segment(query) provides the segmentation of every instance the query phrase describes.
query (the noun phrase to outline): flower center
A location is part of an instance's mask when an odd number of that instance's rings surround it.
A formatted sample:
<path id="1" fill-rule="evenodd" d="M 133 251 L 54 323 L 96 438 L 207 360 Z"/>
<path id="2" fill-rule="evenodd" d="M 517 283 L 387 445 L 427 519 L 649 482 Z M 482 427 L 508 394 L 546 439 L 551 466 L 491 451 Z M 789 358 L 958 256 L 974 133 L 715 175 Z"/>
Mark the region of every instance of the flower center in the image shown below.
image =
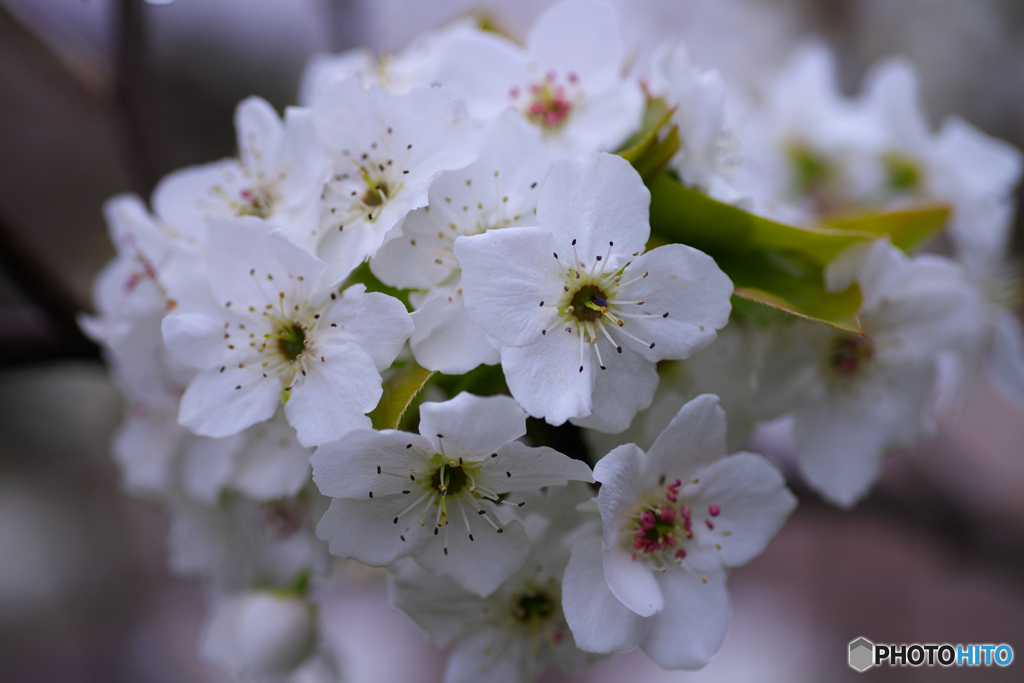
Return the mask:
<path id="1" fill-rule="evenodd" d="M 923 173 L 918 164 L 912 159 L 897 152 L 891 152 L 883 155 L 882 160 L 886 170 L 888 187 L 892 190 L 898 192 L 913 192 L 919 190 L 923 181 Z"/>
<path id="2" fill-rule="evenodd" d="M 382 178 L 375 181 L 370 179 L 368 175 L 366 179 L 368 186 L 361 199 L 363 204 L 368 207 L 378 207 L 389 197 L 389 187 L 387 181 Z"/>
<path id="3" fill-rule="evenodd" d="M 828 159 L 803 143 L 793 142 L 786 149 L 792 165 L 793 177 L 793 189 L 798 197 L 812 196 L 824 192 L 835 179 L 835 169 Z"/>
<path id="4" fill-rule="evenodd" d="M 570 303 L 572 314 L 579 320 L 585 322 L 593 322 L 601 318 L 607 308 L 607 301 L 609 297 L 596 285 L 588 284 L 581 287 L 573 296 Z"/>
<path id="5" fill-rule="evenodd" d="M 431 487 L 439 492 L 443 495 L 457 495 L 467 486 L 469 479 L 468 475 L 462 464 L 452 466 L 449 464 L 434 471 L 431 480 Z"/>
<path id="6" fill-rule="evenodd" d="M 558 78 L 556 72 L 549 72 L 542 82 L 529 85 L 529 96 L 520 108 L 521 114 L 531 123 L 540 127 L 546 131 L 552 131 L 561 127 L 568 119 L 574 108 L 574 103 L 566 85 L 558 83 Z M 569 73 L 565 79 L 570 86 L 577 86 L 579 78 L 573 73 Z M 517 86 L 510 91 L 510 96 L 514 101 L 519 98 L 520 92 Z"/>
<path id="7" fill-rule="evenodd" d="M 528 588 L 525 592 L 512 594 L 512 616 L 518 623 L 522 625 L 532 634 L 536 634 L 540 631 L 556 612 L 556 600 L 544 590 Z"/>
<path id="8" fill-rule="evenodd" d="M 828 368 L 835 374 L 841 377 L 851 377 L 861 372 L 874 361 L 875 351 L 874 346 L 869 338 L 848 334 L 841 334 L 834 338 L 829 349 L 826 363 Z"/>
<path id="9" fill-rule="evenodd" d="M 292 323 L 280 329 L 278 345 L 280 351 L 285 358 L 290 361 L 296 360 L 304 351 L 306 338 L 305 331 L 301 325 L 297 323 Z"/>
<path id="10" fill-rule="evenodd" d="M 273 210 L 274 198 L 269 190 L 263 187 L 255 187 L 242 190 L 240 194 L 241 200 L 237 207 L 236 213 L 239 217 L 244 216 L 253 216 L 265 219 L 270 217 Z"/>

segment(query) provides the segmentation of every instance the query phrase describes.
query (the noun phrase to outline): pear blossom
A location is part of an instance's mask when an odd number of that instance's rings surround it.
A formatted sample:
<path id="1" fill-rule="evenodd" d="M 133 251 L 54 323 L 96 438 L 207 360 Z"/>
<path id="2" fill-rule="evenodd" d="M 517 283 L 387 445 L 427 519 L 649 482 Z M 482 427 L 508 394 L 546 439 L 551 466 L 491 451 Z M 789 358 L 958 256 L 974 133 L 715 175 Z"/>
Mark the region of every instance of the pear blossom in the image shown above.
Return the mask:
<path id="1" fill-rule="evenodd" d="M 538 203 L 536 227 L 515 227 L 457 239 L 454 252 L 462 267 L 464 299 L 469 318 L 501 344 L 501 363 L 511 394 L 532 415 L 557 425 L 571 419 L 577 424 L 609 432 L 624 431 L 637 411 L 650 405 L 658 380 L 655 363 L 667 359 L 683 359 L 709 345 L 729 318 L 732 283 L 706 254 L 682 244 L 667 245 L 642 254 L 650 232 L 647 219 L 650 194 L 631 165 L 616 155 L 595 154 L 559 162 L 547 178 Z"/>
<path id="2" fill-rule="evenodd" d="M 498 35 L 482 31 L 462 34 L 447 42 L 437 67 L 436 80 L 465 100 L 472 116 L 480 121 L 489 121 L 508 108 L 517 112 L 537 129 L 556 158 L 614 149 L 640 126 L 645 99 L 638 83 L 623 78 L 624 52 L 617 11 L 609 5 L 591 0 L 564 0 L 541 15 L 527 37 L 524 48 Z"/>
<path id="3" fill-rule="evenodd" d="M 311 106 L 331 84 L 355 77 L 367 88 L 377 86 L 390 95 L 403 94 L 416 87 L 433 85 L 438 60 L 448 42 L 476 29 L 476 23 L 471 17 L 454 21 L 435 30 L 423 33 L 400 51 L 375 57 L 369 49 L 363 47 L 352 49 L 336 55 L 316 54 L 308 62 L 301 79 L 298 101 L 301 106 Z"/>
<path id="4" fill-rule="evenodd" d="M 596 500 L 601 515 L 602 533 L 577 539 L 563 579 L 563 611 L 579 648 L 589 651 L 607 653 L 626 651 L 638 645 L 660 666 L 667 669 L 695 669 L 703 667 L 720 648 L 725 637 L 730 609 L 725 582 L 729 568 L 743 565 L 761 553 L 795 507 L 796 499 L 786 488 L 782 475 L 762 457 L 748 452 L 725 456 L 726 419 L 714 395 L 701 395 L 685 405 L 646 453 L 634 444 L 622 445 L 597 462 L 594 478 L 602 483 Z"/>
<path id="5" fill-rule="evenodd" d="M 1008 231 L 1004 229 L 1013 212 L 1012 192 L 1020 181 L 1024 160 L 1019 150 L 1007 143 L 986 135 L 955 115 L 946 119 L 934 134 L 921 106 L 917 75 L 912 65 L 902 59 L 890 59 L 874 67 L 867 77 L 860 105 L 885 136 L 874 152 L 884 169 L 884 196 L 949 202 L 956 208 L 948 231 L 961 252 L 1003 253 L 1008 244 Z"/>
<path id="6" fill-rule="evenodd" d="M 530 448 L 515 440 L 526 434 L 525 413 L 507 396 L 480 397 L 462 393 L 447 402 L 420 404 L 419 435 L 393 430 L 355 430 L 336 443 L 321 446 L 312 458 L 313 478 L 322 493 L 335 499 L 317 529 L 318 535 L 329 542 L 332 554 L 352 558 L 372 566 L 388 566 L 401 557 L 412 556 L 420 566 L 434 573 L 449 576 L 471 592 L 483 596 L 492 592 L 525 561 L 529 548 L 523 525 L 503 509 L 515 507 L 515 493 L 564 483 L 570 480 L 593 481 L 589 467 L 546 447 Z"/>
<path id="7" fill-rule="evenodd" d="M 414 327 L 401 302 L 380 293 L 366 293 L 363 285 L 355 285 L 338 294 L 336 288 L 319 286 L 327 265 L 290 241 L 282 230 L 253 216 L 215 222 L 210 229 L 208 278 L 211 300 L 184 301 L 164 319 L 162 329 L 168 348 L 181 361 L 200 370 L 181 398 L 178 421 L 200 436 L 226 437 L 273 416 L 280 402 L 303 447 L 337 439 L 351 429 L 371 424 L 365 414 L 375 407 L 382 393 L 380 372 L 389 367 Z"/>
<path id="8" fill-rule="evenodd" d="M 504 682 L 533 681 L 551 666 L 571 674 L 600 659 L 597 655 L 580 651 L 576 646 L 563 616 L 561 605 L 561 582 L 571 552 L 570 535 L 586 518 L 574 508 L 591 497 L 591 490 L 582 484 L 571 481 L 567 487 L 555 487 L 523 495 L 530 513 L 523 515 L 530 545 L 529 556 L 520 569 L 509 577 L 498 590 L 483 598 L 467 591 L 449 578 L 433 576 L 413 563 L 402 564 L 391 585 L 392 601 L 440 647 L 451 647 L 445 671 L 445 683 L 460 683 L 473 681 Z"/>
<path id="9" fill-rule="evenodd" d="M 670 163 L 683 183 L 700 187 L 714 197 L 727 201 L 738 200 L 738 194 L 728 181 L 730 154 L 725 118 L 727 86 L 717 71 L 700 69 L 694 64 L 687 45 L 680 42 L 669 42 L 659 47 L 651 56 L 648 90 L 651 95 L 664 97 L 674 109 L 671 121 L 679 128 L 680 148 Z"/>
<path id="10" fill-rule="evenodd" d="M 804 322 L 778 326 L 768 337 L 753 406 L 765 419 L 793 411 L 797 462 L 808 484 L 836 505 L 851 507 L 881 474 L 883 455 L 890 449 L 911 445 L 929 434 L 933 428 L 931 410 L 935 379 L 935 355 L 942 350 L 954 349 L 964 344 L 977 324 L 973 298 L 960 267 L 938 256 L 920 255 L 911 259 L 884 240 L 848 249 L 830 265 L 826 273 L 830 290 L 843 291 L 854 281 L 859 283 L 865 300 L 859 317 L 865 336 Z"/>
<path id="11" fill-rule="evenodd" d="M 410 340 L 412 352 L 418 363 L 427 368 L 451 374 L 462 374 L 482 363 L 493 365 L 499 362 L 499 352 L 482 329 L 469 320 L 464 307 L 459 263 L 454 254 L 454 241 L 462 235 L 474 235 L 492 229 L 535 224 L 537 203 L 543 182 L 551 167 L 545 147 L 518 117 L 506 112 L 494 122 L 485 136 L 480 158 L 464 169 L 442 173 L 430 187 L 428 206 L 410 213 L 403 224 L 403 236 L 384 245 L 370 264 L 372 272 L 389 286 L 422 290 L 414 299 L 418 308 L 412 315 L 416 328 Z"/>
<path id="12" fill-rule="evenodd" d="M 237 133 L 238 157 L 175 171 L 162 179 L 154 191 L 152 200 L 155 213 L 185 239 L 201 244 L 205 241 L 207 228 L 213 220 L 243 216 L 254 216 L 268 220 L 286 231 L 295 242 L 308 245 L 313 243 L 320 206 L 321 186 L 330 177 L 327 159 L 313 130 L 309 110 L 290 107 L 286 110 L 283 123 L 271 106 L 261 98 L 251 97 L 239 103 L 235 113 L 235 125 Z"/>
<path id="13" fill-rule="evenodd" d="M 375 255 L 384 243 L 401 235 L 401 226 L 408 212 L 427 205 L 429 185 L 440 172 L 465 167 L 479 155 L 479 137 L 471 128 L 465 106 L 444 88 L 418 87 L 400 95 L 388 96 L 378 87 L 364 88 L 356 77 L 328 85 L 312 106 L 312 120 L 318 135 L 328 149 L 332 174 L 322 191 L 323 207 L 316 229 L 319 242 L 318 254 L 328 265 L 327 279 L 338 283 L 359 263 Z"/>

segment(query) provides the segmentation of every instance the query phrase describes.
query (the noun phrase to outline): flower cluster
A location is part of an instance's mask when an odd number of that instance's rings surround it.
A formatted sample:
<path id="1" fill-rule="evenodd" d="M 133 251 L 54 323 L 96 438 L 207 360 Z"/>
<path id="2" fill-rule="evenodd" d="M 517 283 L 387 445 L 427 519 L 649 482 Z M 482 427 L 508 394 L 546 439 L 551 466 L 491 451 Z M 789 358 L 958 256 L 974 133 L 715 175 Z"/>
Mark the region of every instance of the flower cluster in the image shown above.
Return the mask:
<path id="1" fill-rule="evenodd" d="M 1012 311 L 1019 288 L 1005 265 L 1013 190 L 1021 174 L 1021 154 L 954 117 L 933 133 L 918 105 L 914 70 L 899 60 L 876 67 L 857 98 L 840 96 L 827 49 L 806 44 L 755 93 L 730 89 L 716 71 L 701 69 L 680 41 L 636 52 L 624 44 L 615 10 L 598 0 L 563 0 L 541 16 L 523 45 L 468 21 L 425 35 L 404 51 L 378 60 L 362 50 L 313 60 L 303 81 L 301 105 L 279 113 L 256 97 L 237 106 L 238 157 L 174 172 L 160 182 L 149 203 L 126 195 L 108 200 L 106 214 L 117 255 L 95 282 L 96 309 L 80 323 L 103 348 L 128 407 L 112 448 L 128 492 L 163 503 L 172 516 L 170 566 L 208 581 L 212 605 L 200 649 L 206 659 L 245 681 L 334 681 L 339 675 L 338 653 L 321 631 L 317 596 L 336 557 L 388 569 L 393 604 L 449 652 L 446 681 L 522 681 L 555 667 L 570 672 L 637 646 L 667 669 L 701 669 L 721 647 L 729 621 L 728 572 L 760 554 L 797 504 L 779 471 L 762 456 L 740 451 L 756 423 L 791 414 L 796 460 L 805 483 L 837 506 L 852 507 L 880 477 L 885 453 L 923 439 L 932 430 L 939 364 L 952 373 L 952 398 L 982 368 L 1009 399 L 1024 407 L 1024 335 Z M 947 255 L 908 252 L 945 227 Z M 562 454 L 553 445 L 587 444 Z"/>

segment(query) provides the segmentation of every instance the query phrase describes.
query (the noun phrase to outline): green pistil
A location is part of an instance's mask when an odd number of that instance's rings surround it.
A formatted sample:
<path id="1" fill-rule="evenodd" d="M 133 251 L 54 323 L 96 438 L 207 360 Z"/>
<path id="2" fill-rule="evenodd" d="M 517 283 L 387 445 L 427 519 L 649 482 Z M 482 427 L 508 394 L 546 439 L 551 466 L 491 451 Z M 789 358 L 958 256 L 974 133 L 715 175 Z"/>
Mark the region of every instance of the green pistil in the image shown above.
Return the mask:
<path id="1" fill-rule="evenodd" d="M 280 352 L 290 361 L 295 361 L 304 350 L 305 346 L 305 331 L 299 324 L 294 323 L 289 326 L 284 328 L 280 331 L 278 344 Z"/>
<path id="2" fill-rule="evenodd" d="M 920 189 L 923 179 L 922 170 L 914 160 L 897 152 L 891 152 L 883 155 L 882 160 L 886 167 L 889 189 L 900 192 L 913 192 Z"/>
<path id="3" fill-rule="evenodd" d="M 532 634 L 537 634 L 554 614 L 556 609 L 555 601 L 543 590 L 529 589 L 521 594 L 512 595 L 513 604 L 512 613 L 514 618 L 520 623 Z"/>
<path id="4" fill-rule="evenodd" d="M 583 285 L 573 297 L 570 304 L 573 310 L 572 315 L 582 322 L 593 322 L 601 318 L 607 307 L 607 296 L 597 285 Z"/>
<path id="5" fill-rule="evenodd" d="M 462 465 L 448 465 L 443 468 L 443 474 L 444 480 L 442 483 L 442 467 L 435 470 L 431 479 L 431 485 L 434 490 L 437 490 L 446 495 L 456 495 L 462 491 L 464 487 L 468 487 L 469 478 Z"/>
<path id="6" fill-rule="evenodd" d="M 798 196 L 802 197 L 820 191 L 831 182 L 835 174 L 835 170 L 827 159 L 804 144 L 798 143 L 792 143 L 786 148 L 794 170 L 794 188 Z"/>
<path id="7" fill-rule="evenodd" d="M 361 170 L 361 174 L 368 187 L 362 198 L 362 203 L 368 207 L 376 207 L 382 205 L 387 198 L 389 191 L 388 183 L 385 180 L 375 181 L 371 178 L 368 171 L 365 168 Z"/>

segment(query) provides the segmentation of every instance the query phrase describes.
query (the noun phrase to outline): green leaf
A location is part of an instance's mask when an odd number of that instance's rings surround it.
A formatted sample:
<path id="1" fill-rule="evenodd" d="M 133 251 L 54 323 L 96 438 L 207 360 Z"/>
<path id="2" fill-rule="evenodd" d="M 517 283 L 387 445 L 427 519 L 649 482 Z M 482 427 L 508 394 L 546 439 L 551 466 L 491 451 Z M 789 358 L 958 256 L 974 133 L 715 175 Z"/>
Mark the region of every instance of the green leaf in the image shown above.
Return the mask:
<path id="1" fill-rule="evenodd" d="M 949 205 L 929 203 L 895 210 L 875 210 L 826 216 L 821 219 L 820 224 L 836 229 L 869 233 L 875 235 L 888 235 L 894 245 L 905 251 L 909 251 L 921 245 L 944 228 L 953 210 Z"/>
<path id="2" fill-rule="evenodd" d="M 374 429 L 398 429 L 409 408 L 413 405 L 417 397 L 435 372 L 421 367 L 413 361 L 411 361 L 395 371 L 383 384 L 383 395 L 376 408 L 369 414 Z"/>
<path id="3" fill-rule="evenodd" d="M 675 110 L 669 107 L 667 102 L 660 98 L 649 98 L 640 130 L 631 137 L 617 153 L 632 164 L 641 176 L 646 180 L 652 177 L 668 163 L 678 150 L 681 143 L 677 125 L 668 125 Z"/>
<path id="4" fill-rule="evenodd" d="M 687 244 L 714 256 L 719 253 L 742 251 L 779 251 L 796 253 L 822 266 L 826 265 L 843 250 L 851 245 L 878 237 L 878 233 L 830 228 L 805 228 L 783 224 L 748 212 L 736 207 L 713 199 L 696 189 L 685 187 L 668 174 L 660 174 L 649 180 L 648 186 L 652 194 L 650 216 L 651 232 L 664 240 Z"/>
<path id="5" fill-rule="evenodd" d="M 365 284 L 367 292 L 380 292 L 396 298 L 403 303 L 409 312 L 414 311 L 408 296 L 415 290 L 406 289 L 402 290 L 384 284 L 371 272 L 368 262 L 363 262 L 350 274 L 341 287 L 342 290 L 354 284 Z"/>
<path id="6" fill-rule="evenodd" d="M 455 375 L 437 374 L 430 382 L 442 389 L 450 399 L 464 391 L 480 396 L 486 396 L 498 394 L 510 394 L 500 365 L 482 365 L 461 375 Z"/>

